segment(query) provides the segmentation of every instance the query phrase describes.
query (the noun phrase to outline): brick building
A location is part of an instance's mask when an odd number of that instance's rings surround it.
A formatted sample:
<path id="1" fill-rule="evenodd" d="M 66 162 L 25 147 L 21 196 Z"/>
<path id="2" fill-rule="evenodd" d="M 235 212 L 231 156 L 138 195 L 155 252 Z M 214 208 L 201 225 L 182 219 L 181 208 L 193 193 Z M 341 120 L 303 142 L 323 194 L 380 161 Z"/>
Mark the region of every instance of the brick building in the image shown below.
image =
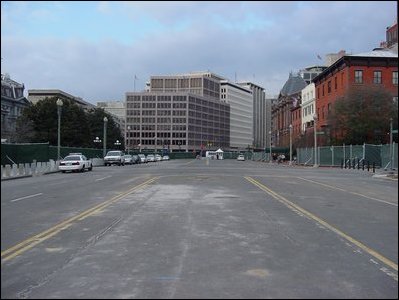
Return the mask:
<path id="1" fill-rule="evenodd" d="M 398 92 L 398 57 L 396 53 L 389 51 L 380 49 L 376 49 L 370 52 L 353 55 L 345 55 L 325 70 L 314 79 L 316 95 L 317 130 L 327 133 L 325 137 L 319 137 L 319 141 L 318 145 L 328 144 L 329 128 L 327 120 L 329 114 L 333 108 L 333 104 L 339 97 L 343 96 L 348 89 L 353 86 L 373 86 L 378 85 L 392 93 L 393 100 L 397 102 Z"/>

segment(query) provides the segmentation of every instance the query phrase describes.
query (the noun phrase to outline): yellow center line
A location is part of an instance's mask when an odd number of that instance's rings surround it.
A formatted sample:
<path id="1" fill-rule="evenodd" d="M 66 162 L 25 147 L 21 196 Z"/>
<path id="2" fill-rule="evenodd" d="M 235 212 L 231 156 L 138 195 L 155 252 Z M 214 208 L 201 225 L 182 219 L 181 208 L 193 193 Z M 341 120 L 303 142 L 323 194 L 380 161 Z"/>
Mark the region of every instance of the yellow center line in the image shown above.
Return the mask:
<path id="1" fill-rule="evenodd" d="M 99 212 L 101 210 L 131 193 L 141 188 L 145 187 L 151 183 L 158 179 L 158 177 L 155 177 L 148 180 L 139 185 L 132 188 L 118 195 L 83 212 L 75 216 L 61 222 L 45 231 L 44 231 L 21 242 L 15 245 L 8 249 L 1 252 L 2 263 L 22 253 L 40 243 L 48 239 L 68 227 L 72 225 L 71 223 L 77 220 L 81 220 L 89 216 Z"/>
<path id="2" fill-rule="evenodd" d="M 345 239 L 363 250 L 386 265 L 390 267 L 396 271 L 398 271 L 398 265 L 392 261 L 370 248 L 353 238 L 313 214 L 290 201 L 284 197 L 278 194 L 259 182 L 254 179 L 250 177 L 243 177 L 248 181 L 261 189 L 283 204 L 290 208 L 293 208 L 299 211 L 303 214 L 319 223 L 320 224 L 334 232 Z"/>
<path id="3" fill-rule="evenodd" d="M 349 193 L 366 198 L 394 206 L 398 206 L 398 204 L 375 198 L 371 197 L 358 193 L 350 191 L 333 186 L 315 181 L 313 180 L 307 179 L 300 177 L 296 177 L 299 179 L 313 183 L 323 186 L 333 189 L 338 190 Z"/>

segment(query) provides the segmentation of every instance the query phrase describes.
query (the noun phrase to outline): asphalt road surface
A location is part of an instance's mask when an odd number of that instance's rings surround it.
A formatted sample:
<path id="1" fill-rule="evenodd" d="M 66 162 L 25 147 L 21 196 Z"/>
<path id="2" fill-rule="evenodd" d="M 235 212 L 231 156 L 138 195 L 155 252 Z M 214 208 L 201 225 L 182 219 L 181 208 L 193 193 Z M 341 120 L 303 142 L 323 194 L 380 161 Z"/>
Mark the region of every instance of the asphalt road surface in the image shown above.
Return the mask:
<path id="1" fill-rule="evenodd" d="M 129 166 L 96 167 L 92 172 L 76 173 L 58 173 L 1 182 L 1 298 L 7 298 L 226 298 L 398 298 L 398 181 L 374 177 L 366 171 L 280 165 L 250 161 L 222 160 L 173 160 L 171 161 Z"/>

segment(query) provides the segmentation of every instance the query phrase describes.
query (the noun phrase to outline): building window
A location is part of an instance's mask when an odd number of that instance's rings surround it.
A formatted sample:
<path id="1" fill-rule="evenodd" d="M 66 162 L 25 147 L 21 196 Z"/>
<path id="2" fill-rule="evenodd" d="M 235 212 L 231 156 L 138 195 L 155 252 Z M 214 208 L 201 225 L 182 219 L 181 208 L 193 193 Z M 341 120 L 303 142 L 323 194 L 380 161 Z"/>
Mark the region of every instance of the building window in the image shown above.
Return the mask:
<path id="1" fill-rule="evenodd" d="M 336 91 L 337 88 L 337 77 L 335 76 L 334 81 L 334 85 Z"/>
<path id="2" fill-rule="evenodd" d="M 359 83 L 359 84 L 363 83 L 363 71 L 361 70 L 356 70 L 355 73 L 355 83 Z"/>
<path id="3" fill-rule="evenodd" d="M 393 71 L 392 74 L 392 84 L 397 85 L 398 85 L 398 71 Z"/>
<path id="4" fill-rule="evenodd" d="M 328 81 L 328 87 L 327 90 L 328 88 L 328 93 L 331 93 L 331 81 Z"/>
<path id="5" fill-rule="evenodd" d="M 382 82 L 382 76 L 381 71 L 374 71 L 374 75 L 373 80 L 374 84 L 381 84 Z"/>

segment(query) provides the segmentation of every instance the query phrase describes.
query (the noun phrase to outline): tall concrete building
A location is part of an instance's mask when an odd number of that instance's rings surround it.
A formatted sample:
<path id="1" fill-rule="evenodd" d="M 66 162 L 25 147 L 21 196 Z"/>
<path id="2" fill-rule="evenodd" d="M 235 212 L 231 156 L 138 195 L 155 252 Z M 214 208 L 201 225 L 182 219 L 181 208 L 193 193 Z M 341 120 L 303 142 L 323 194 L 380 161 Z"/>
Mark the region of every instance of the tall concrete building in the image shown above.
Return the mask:
<path id="1" fill-rule="evenodd" d="M 248 89 L 252 91 L 253 99 L 253 144 L 252 144 L 255 149 L 264 149 L 268 144 L 268 134 L 270 126 L 270 119 L 267 118 L 267 108 L 265 92 L 264 88 L 255 84 L 251 82 L 242 82 L 237 84 Z"/>
<path id="2" fill-rule="evenodd" d="M 243 150 L 247 149 L 249 145 L 252 145 L 253 141 L 253 96 L 252 91 L 239 85 L 230 82 L 224 79 L 220 84 L 221 93 L 220 94 L 222 101 L 230 104 L 230 148 L 233 150 Z"/>
<path id="3" fill-rule="evenodd" d="M 149 91 L 137 93 L 126 92 L 126 124 L 125 129 L 130 128 L 126 133 L 126 143 L 130 149 L 152 149 L 156 150 L 165 149 L 172 151 L 192 151 L 221 148 L 227 149 L 230 145 L 230 104 L 220 101 L 220 82 L 223 78 L 208 72 L 200 72 L 190 74 L 163 76 L 151 76 Z"/>

